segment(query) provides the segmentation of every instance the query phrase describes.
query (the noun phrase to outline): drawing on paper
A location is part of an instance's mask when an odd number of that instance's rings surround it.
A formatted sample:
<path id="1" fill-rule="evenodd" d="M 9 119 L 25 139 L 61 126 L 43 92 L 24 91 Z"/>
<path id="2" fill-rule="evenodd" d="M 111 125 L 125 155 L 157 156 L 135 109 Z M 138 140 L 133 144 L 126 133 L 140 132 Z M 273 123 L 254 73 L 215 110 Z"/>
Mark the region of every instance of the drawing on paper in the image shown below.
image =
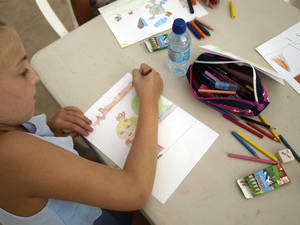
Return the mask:
<path id="1" fill-rule="evenodd" d="M 300 74 L 299 74 L 295 76 L 294 78 L 300 85 Z"/>
<path id="2" fill-rule="evenodd" d="M 116 127 L 116 131 L 118 136 L 122 139 L 124 139 L 127 146 L 130 146 L 133 142 L 137 125 L 137 117 L 126 118 L 126 116 L 125 112 L 121 112 L 123 113 L 119 113 L 116 119 L 117 119 L 118 123 Z"/>
<path id="3" fill-rule="evenodd" d="M 158 20 L 154 25 L 154 27 L 158 28 L 159 27 L 166 23 L 168 19 L 166 18 L 168 17 L 164 17 L 164 18 Z"/>
<path id="4" fill-rule="evenodd" d="M 165 10 L 163 6 L 167 1 L 168 0 L 162 0 L 158 3 L 156 3 L 156 0 L 150 0 L 146 6 L 145 4 L 145 8 L 149 10 L 149 12 L 151 15 L 150 20 L 154 19 L 156 15 L 164 14 L 165 12 Z"/>
<path id="5" fill-rule="evenodd" d="M 119 14 L 115 16 L 115 20 L 116 22 L 120 22 L 122 19 L 121 15 Z"/>
<path id="6" fill-rule="evenodd" d="M 116 127 L 116 132 L 119 138 L 124 139 L 127 146 L 129 147 L 132 145 L 135 135 L 135 133 L 137 125 L 137 121 L 138 121 L 137 117 L 126 118 L 126 113 L 124 112 L 120 112 L 122 113 L 119 113 L 116 119 L 117 119 L 118 123 Z M 158 144 L 158 153 L 160 153 L 164 148 Z"/>
<path id="7" fill-rule="evenodd" d="M 283 55 L 284 54 L 281 54 L 277 55 L 273 57 L 272 58 L 273 61 L 275 62 L 280 66 L 287 71 L 290 71 L 290 68 L 287 62 L 287 61 Z"/>
<path id="8" fill-rule="evenodd" d="M 188 8 L 183 6 L 187 5 L 186 0 L 178 1 L 180 0 L 119 0 L 98 9 L 115 36 L 122 48 L 125 47 L 164 31 L 171 29 L 174 18 L 182 18 L 187 21 L 191 20 L 196 16 L 200 17 L 206 15 L 207 11 L 203 8 L 201 4 L 194 5 L 195 14 L 191 15 L 188 11 Z"/>
<path id="9" fill-rule="evenodd" d="M 127 84 L 123 90 L 119 93 L 117 95 L 110 104 L 107 105 L 103 108 L 99 108 L 98 110 L 99 114 L 96 116 L 96 120 L 97 121 L 93 122 L 93 126 L 99 125 L 101 121 L 101 120 L 105 120 L 108 112 L 119 102 L 124 98 L 127 93 L 131 90 L 133 86 L 132 87 L 132 82 L 131 82 Z"/>

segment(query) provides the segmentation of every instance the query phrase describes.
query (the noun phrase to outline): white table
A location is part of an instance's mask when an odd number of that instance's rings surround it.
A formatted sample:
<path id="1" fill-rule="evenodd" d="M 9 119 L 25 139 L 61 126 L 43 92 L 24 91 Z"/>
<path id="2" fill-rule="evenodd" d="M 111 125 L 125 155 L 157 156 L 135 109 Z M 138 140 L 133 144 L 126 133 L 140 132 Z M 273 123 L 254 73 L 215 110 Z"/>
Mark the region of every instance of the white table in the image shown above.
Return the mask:
<path id="1" fill-rule="evenodd" d="M 163 95 L 220 134 L 218 139 L 186 178 L 164 206 L 152 196 L 144 210 L 145 214 L 157 225 L 189 225 L 202 224 L 207 225 L 218 224 L 294 225 L 299 224 L 298 215 L 300 207 L 300 164 L 295 161 L 283 166 L 293 182 L 282 188 L 251 200 L 245 200 L 236 183 L 236 179 L 268 166 L 269 165 L 228 158 L 225 153 L 247 154 L 244 148 L 231 135 L 230 130 L 242 130 L 227 121 L 218 113 L 197 101 L 191 94 L 185 77 L 178 78 L 170 74 L 167 67 L 167 50 L 154 53 L 148 53 L 143 43 L 138 43 L 122 50 L 101 16 L 99 16 L 72 32 L 68 35 L 36 53 L 32 59 L 32 65 L 40 75 L 43 83 L 61 106 L 75 105 L 85 111 L 116 82 L 127 72 L 137 67 L 143 62 L 148 63 L 161 73 L 164 81 L 164 90 Z M 199 45 L 211 44 L 219 47 L 267 67 L 270 67 L 255 50 L 257 46 L 277 35 L 300 20 L 300 11 L 281 0 L 241 0 L 235 1 L 237 19 L 230 19 L 228 2 L 223 0 L 219 6 L 213 10 L 208 9 L 209 13 L 204 19 L 217 28 L 210 37 L 200 41 L 192 37 L 191 61 L 199 55 Z M 300 154 L 300 129 L 299 116 L 300 112 L 299 97 L 288 85 L 284 86 L 267 77 L 261 77 L 272 102 L 263 113 L 266 119 L 271 122 L 296 150 Z M 267 138 L 259 140 L 248 132 L 247 135 L 273 154 L 285 147 Z"/>

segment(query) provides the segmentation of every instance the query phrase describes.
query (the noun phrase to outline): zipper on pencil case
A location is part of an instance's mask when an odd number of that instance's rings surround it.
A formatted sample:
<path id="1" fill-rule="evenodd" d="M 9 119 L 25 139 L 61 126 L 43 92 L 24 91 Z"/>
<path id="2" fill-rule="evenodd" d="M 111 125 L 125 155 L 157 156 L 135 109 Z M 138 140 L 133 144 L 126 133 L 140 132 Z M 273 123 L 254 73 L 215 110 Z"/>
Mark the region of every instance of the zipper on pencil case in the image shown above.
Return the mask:
<path id="1" fill-rule="evenodd" d="M 252 72 L 253 78 L 253 83 L 254 95 L 255 101 L 259 104 L 257 93 L 256 82 L 256 72 L 254 67 L 250 64 L 239 60 L 233 61 L 207 61 L 195 60 L 194 64 L 195 63 L 210 64 L 224 64 L 241 63 L 246 65 L 250 65 L 251 69 L 252 67 L 253 74 Z"/>

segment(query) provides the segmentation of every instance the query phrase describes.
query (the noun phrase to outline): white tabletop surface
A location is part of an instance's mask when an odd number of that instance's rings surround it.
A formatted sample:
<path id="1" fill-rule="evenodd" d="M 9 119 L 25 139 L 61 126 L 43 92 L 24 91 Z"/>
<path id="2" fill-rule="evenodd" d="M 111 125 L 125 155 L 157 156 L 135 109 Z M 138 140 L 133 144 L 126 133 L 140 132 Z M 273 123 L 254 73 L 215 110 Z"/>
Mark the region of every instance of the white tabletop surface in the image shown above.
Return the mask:
<path id="1" fill-rule="evenodd" d="M 249 153 L 231 136 L 231 130 L 244 131 L 223 118 L 219 113 L 198 102 L 193 96 L 189 90 L 187 81 L 185 77 L 177 78 L 169 72 L 167 66 L 167 50 L 152 53 L 148 53 L 143 43 L 141 42 L 123 49 L 119 45 L 101 16 L 99 16 L 62 38 L 36 53 L 32 59 L 32 65 L 40 75 L 43 83 L 61 106 L 74 105 L 85 111 L 116 82 L 126 73 L 139 66 L 142 62 L 147 63 L 160 72 L 164 81 L 164 88 L 163 95 L 220 134 L 219 138 L 202 158 L 166 203 L 162 204 L 152 196 L 144 209 L 145 214 L 157 225 L 192 225 L 199 224 L 210 225 L 214 224 L 283 225 L 293 225 L 300 224 L 298 217 L 300 206 L 300 164 L 295 161 L 284 165 L 285 170 L 293 182 L 282 188 L 250 200 L 244 198 L 236 183 L 237 179 L 268 166 L 269 165 L 229 158 L 225 154 L 229 152 L 245 155 Z M 202 40 L 196 40 L 192 34 L 191 62 L 199 55 L 199 45 L 211 44 L 270 68 L 261 56 L 255 51 L 256 47 L 282 32 L 300 20 L 300 11 L 282 0 L 235 0 L 236 16 L 235 20 L 230 18 L 228 1 L 222 0 L 220 4 L 215 10 L 208 9 L 209 14 L 203 19 L 217 28 L 211 32 L 212 36 Z M 269 94 L 271 103 L 262 114 L 285 137 L 298 153 L 300 153 L 300 124 L 299 119 L 300 109 L 299 102 L 300 98 L 292 88 L 287 85 L 282 85 L 265 76 L 262 80 Z M 265 137 L 261 140 L 245 131 L 245 134 L 273 154 L 285 147 Z"/>

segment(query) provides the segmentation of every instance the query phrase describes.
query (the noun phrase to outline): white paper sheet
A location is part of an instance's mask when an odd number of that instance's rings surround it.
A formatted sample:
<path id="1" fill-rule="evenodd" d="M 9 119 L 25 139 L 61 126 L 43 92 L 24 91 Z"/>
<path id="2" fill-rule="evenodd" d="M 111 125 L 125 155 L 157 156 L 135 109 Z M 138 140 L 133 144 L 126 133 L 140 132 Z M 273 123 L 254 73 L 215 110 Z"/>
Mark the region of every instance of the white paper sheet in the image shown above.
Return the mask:
<path id="1" fill-rule="evenodd" d="M 300 22 L 299 22 L 288 29 L 272 39 L 257 47 L 256 49 L 273 68 L 280 74 L 282 74 L 286 81 L 295 89 L 298 94 L 300 94 Z"/>
<path id="2" fill-rule="evenodd" d="M 182 18 L 186 21 L 192 20 L 196 16 L 200 17 L 206 15 L 207 11 L 198 3 L 194 8 L 195 13 L 191 15 L 186 0 L 120 0 L 98 9 L 110 28 L 121 46 L 121 47 L 125 47 L 164 31 L 171 29 L 174 19 L 178 18 Z M 138 24 L 141 18 L 143 28 L 139 28 Z"/>
<path id="3" fill-rule="evenodd" d="M 159 104 L 160 118 L 158 130 L 158 155 L 159 157 L 152 195 L 164 204 L 171 195 L 217 138 L 218 134 L 164 97 L 161 97 Z M 131 135 L 135 130 L 136 125 L 133 118 L 138 118 L 138 113 L 137 108 L 138 102 L 134 88 L 130 86 L 132 79 L 132 75 L 128 73 L 118 82 L 87 111 L 85 115 L 93 121 L 94 131 L 86 138 L 92 143 L 122 169 L 130 149 L 134 135 Z"/>

